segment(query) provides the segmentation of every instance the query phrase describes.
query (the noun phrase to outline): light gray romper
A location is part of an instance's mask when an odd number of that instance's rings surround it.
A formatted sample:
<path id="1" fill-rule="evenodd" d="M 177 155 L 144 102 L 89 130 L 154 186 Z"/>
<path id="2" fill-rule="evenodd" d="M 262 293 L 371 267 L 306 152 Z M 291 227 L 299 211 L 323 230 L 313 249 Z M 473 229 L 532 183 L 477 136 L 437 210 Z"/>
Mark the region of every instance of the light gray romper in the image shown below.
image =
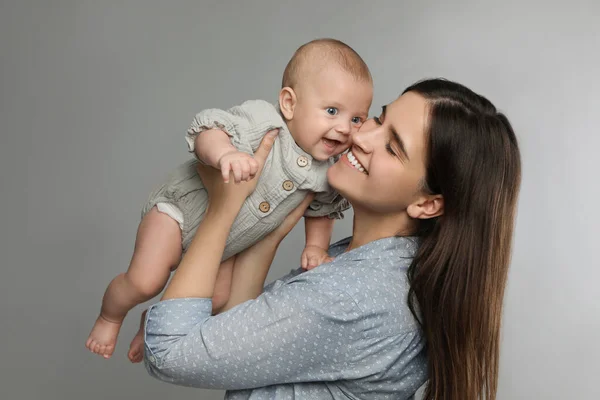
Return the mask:
<path id="1" fill-rule="evenodd" d="M 231 229 L 222 260 L 229 258 L 256 243 L 281 224 L 284 218 L 302 202 L 308 192 L 316 192 L 317 196 L 306 211 L 304 216 L 315 217 L 326 216 L 337 219 L 343 218 L 342 212 L 350 207 L 348 202 L 329 186 L 326 176 L 327 169 L 335 162 L 334 158 L 324 161 L 315 160 L 295 143 L 276 106 L 262 100 L 251 100 L 227 110 L 207 109 L 197 114 L 186 137 L 189 150 L 193 154 L 195 138 L 203 131 L 211 129 L 221 129 L 229 135 L 233 145 L 239 150 L 253 155 L 267 131 L 278 128 L 280 132 L 268 157 L 255 191 L 247 198 Z M 166 203 L 177 208 L 184 217 L 181 223 L 183 252 L 187 251 L 207 207 L 208 201 L 207 193 L 196 171 L 198 160 L 194 159 L 179 166 L 162 185 L 152 192 L 142 212 L 142 216 L 159 203 Z"/>

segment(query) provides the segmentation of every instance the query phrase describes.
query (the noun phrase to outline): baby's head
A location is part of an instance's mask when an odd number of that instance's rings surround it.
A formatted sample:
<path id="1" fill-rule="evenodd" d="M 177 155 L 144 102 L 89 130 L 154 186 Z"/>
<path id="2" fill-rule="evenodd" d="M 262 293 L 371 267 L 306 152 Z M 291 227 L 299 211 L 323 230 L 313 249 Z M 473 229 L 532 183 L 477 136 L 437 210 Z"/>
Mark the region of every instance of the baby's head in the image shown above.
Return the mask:
<path id="1" fill-rule="evenodd" d="M 318 39 L 301 46 L 295 53 L 285 69 L 279 100 L 281 112 L 294 139 L 299 146 L 317 160 L 325 160 L 346 150 L 350 145 L 351 133 L 355 132 L 367 118 L 373 95 L 373 82 L 367 65 L 353 49 L 340 41 L 332 39 Z"/>

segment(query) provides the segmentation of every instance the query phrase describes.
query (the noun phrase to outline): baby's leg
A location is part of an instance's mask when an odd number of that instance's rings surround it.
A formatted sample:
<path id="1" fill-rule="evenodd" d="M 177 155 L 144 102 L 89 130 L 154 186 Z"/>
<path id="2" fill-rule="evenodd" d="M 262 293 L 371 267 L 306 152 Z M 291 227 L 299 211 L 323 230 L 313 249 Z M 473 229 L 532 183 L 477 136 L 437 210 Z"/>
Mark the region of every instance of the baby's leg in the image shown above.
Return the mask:
<path id="1" fill-rule="evenodd" d="M 235 260 L 235 255 L 222 263 L 219 269 L 215 284 L 215 286 L 212 300 L 213 308 L 213 315 L 218 314 L 228 301 L 230 296 L 233 267 Z M 144 311 L 141 317 L 139 329 L 132 341 L 130 345 L 130 349 L 128 353 L 128 357 L 132 363 L 138 363 L 143 360 L 144 334 L 144 327 L 146 311 Z"/>
<path id="2" fill-rule="evenodd" d="M 128 311 L 138 304 L 145 302 L 160 293 L 168 280 L 171 269 L 177 265 L 181 257 L 181 233 L 178 223 L 167 215 L 153 208 L 144 217 L 139 225 L 134 252 L 128 271 L 119 275 L 111 281 L 104 295 L 101 311 L 85 345 L 89 350 L 106 358 L 110 358 L 114 350 L 117 338 L 122 322 Z"/>

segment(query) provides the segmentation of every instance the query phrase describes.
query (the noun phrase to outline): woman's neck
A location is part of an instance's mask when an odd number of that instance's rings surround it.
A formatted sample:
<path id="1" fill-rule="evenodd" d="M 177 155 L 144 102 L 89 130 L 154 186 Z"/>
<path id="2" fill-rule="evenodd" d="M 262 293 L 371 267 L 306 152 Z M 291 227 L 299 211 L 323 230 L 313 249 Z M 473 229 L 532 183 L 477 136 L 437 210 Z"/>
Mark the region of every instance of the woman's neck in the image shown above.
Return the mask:
<path id="1" fill-rule="evenodd" d="M 351 250 L 371 242 L 379 239 L 401 235 L 409 235 L 414 229 L 414 223 L 405 212 L 396 215 L 384 214 L 377 214 L 354 208 L 353 231 L 353 235 L 349 246 L 347 250 Z"/>

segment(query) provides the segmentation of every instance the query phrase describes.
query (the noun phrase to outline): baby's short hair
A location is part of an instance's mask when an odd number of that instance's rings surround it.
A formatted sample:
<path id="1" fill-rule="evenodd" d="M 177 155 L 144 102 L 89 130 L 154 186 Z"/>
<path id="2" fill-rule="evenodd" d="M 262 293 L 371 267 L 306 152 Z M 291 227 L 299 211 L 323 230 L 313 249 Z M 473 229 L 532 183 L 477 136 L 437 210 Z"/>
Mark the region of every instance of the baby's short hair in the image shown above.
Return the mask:
<path id="1" fill-rule="evenodd" d="M 313 73 L 333 63 L 339 68 L 350 74 L 358 81 L 364 81 L 372 83 L 372 78 L 369 69 L 364 61 L 354 49 L 339 40 L 327 38 L 313 40 L 305 44 L 298 48 L 287 65 L 284 72 L 282 82 L 282 87 L 289 87 L 294 88 L 300 80 Z"/>

